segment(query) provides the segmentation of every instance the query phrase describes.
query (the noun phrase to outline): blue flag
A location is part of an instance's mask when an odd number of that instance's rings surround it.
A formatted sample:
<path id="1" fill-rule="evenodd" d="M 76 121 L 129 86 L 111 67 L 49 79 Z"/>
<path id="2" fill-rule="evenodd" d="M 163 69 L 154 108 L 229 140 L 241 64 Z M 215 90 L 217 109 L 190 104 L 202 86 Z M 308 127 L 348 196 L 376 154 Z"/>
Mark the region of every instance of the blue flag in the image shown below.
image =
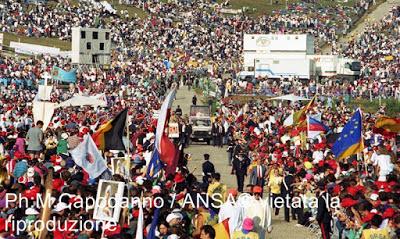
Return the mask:
<path id="1" fill-rule="evenodd" d="M 70 71 L 66 71 L 58 67 L 54 66 L 52 76 L 53 74 L 53 79 L 59 81 L 59 82 L 72 83 L 76 83 L 77 78 L 76 77 L 76 69 L 71 69 Z"/>
<path id="2" fill-rule="evenodd" d="M 154 214 L 150 229 L 147 236 L 147 239 L 156 239 L 155 233 L 158 222 L 160 212 L 160 208 L 156 208 Z"/>
<path id="3" fill-rule="evenodd" d="M 164 165 L 160 159 L 160 156 L 157 149 L 155 147 L 154 149 L 151 160 L 150 160 L 146 176 L 147 179 L 151 179 L 156 177 L 163 167 Z"/>
<path id="4" fill-rule="evenodd" d="M 332 148 L 332 151 L 336 158 L 340 160 L 352 155 L 356 154 L 362 151 L 364 147 L 363 143 L 362 134 L 362 116 L 359 108 L 352 117 L 346 124 Z"/>

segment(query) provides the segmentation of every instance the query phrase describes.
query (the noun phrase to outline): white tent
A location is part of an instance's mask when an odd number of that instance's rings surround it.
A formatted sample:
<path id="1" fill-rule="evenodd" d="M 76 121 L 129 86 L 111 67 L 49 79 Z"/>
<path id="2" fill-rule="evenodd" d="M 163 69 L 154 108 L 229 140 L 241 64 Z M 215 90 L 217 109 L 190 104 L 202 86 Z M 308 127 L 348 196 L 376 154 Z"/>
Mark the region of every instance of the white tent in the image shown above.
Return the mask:
<path id="1" fill-rule="evenodd" d="M 290 95 L 286 95 L 272 98 L 269 100 L 285 100 L 295 102 L 297 101 L 310 100 L 310 99 L 304 97 L 293 95 L 295 94 L 288 94 Z"/>
<path id="2" fill-rule="evenodd" d="M 62 102 L 55 107 L 57 108 L 61 107 L 76 106 L 87 106 L 98 107 L 98 106 L 102 107 L 106 107 L 108 105 L 107 104 L 104 100 L 96 99 L 95 97 L 91 96 L 76 95 L 70 99 L 63 102 Z"/>

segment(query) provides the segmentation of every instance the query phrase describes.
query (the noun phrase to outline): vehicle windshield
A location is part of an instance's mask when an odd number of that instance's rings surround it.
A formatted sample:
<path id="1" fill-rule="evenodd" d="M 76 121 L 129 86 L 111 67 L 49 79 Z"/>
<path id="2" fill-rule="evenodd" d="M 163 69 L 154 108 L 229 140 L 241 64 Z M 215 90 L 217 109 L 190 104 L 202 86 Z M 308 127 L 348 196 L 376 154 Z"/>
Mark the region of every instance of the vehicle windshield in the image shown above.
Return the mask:
<path id="1" fill-rule="evenodd" d="M 211 121 L 206 119 L 197 119 L 192 121 L 193 125 L 194 126 L 198 126 L 207 127 L 211 126 Z"/>
<path id="2" fill-rule="evenodd" d="M 351 66 L 351 70 L 354 71 L 359 71 L 361 68 L 361 63 L 357 61 L 358 62 L 352 62 Z"/>

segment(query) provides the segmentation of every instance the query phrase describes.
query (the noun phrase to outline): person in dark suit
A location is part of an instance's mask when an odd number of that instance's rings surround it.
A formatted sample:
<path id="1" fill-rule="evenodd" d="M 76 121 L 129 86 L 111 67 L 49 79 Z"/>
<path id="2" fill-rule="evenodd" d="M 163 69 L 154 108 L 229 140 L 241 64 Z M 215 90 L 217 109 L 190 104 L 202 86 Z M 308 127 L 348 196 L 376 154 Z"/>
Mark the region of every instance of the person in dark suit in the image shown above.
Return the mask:
<path id="1" fill-rule="evenodd" d="M 323 181 L 318 183 L 318 188 L 320 191 L 318 198 L 318 206 L 316 219 L 320 227 L 323 239 L 330 239 L 331 225 L 331 221 L 332 219 L 330 207 L 329 208 L 330 202 L 330 196 L 328 192 L 326 190 L 325 184 Z"/>
<path id="2" fill-rule="evenodd" d="M 263 163 L 260 157 L 257 160 L 257 165 L 254 167 L 253 168 L 250 173 L 250 180 L 249 184 L 260 186 L 262 189 L 261 195 L 263 194 L 263 190 L 265 183 L 266 179 L 265 181 L 267 170 L 267 168 Z"/>
<path id="3" fill-rule="evenodd" d="M 293 195 L 293 188 L 294 178 L 293 174 L 295 173 L 295 169 L 294 167 L 290 167 L 287 172 L 287 173 L 284 177 L 283 181 L 281 185 L 281 194 L 285 201 L 284 208 L 284 216 L 286 221 L 289 222 L 290 222 L 289 211 L 291 203 L 291 199 Z"/>
<path id="4" fill-rule="evenodd" d="M 192 99 L 192 103 L 193 105 L 197 105 L 197 98 L 195 94 Z"/>
<path id="5" fill-rule="evenodd" d="M 219 133 L 218 126 L 218 122 L 216 121 L 214 122 L 213 122 L 211 131 L 212 135 L 213 145 L 214 147 L 218 145 L 218 131 Z"/>
<path id="6" fill-rule="evenodd" d="M 227 149 L 228 155 L 228 162 L 229 166 L 232 166 L 232 162 L 234 154 L 234 149 L 236 145 L 236 140 L 230 139 L 228 139 L 228 145 Z"/>
<path id="7" fill-rule="evenodd" d="M 192 125 L 191 123 L 187 123 L 186 125 L 185 132 L 185 139 L 186 137 L 185 144 L 186 142 L 185 147 L 188 147 L 190 144 L 190 138 L 193 130 L 192 129 Z"/>
<path id="8" fill-rule="evenodd" d="M 223 147 L 223 139 L 225 134 L 225 130 L 223 125 L 220 121 L 218 124 L 217 133 L 217 146 Z"/>
<path id="9" fill-rule="evenodd" d="M 205 162 L 202 164 L 203 178 L 203 183 L 207 184 L 211 181 L 211 177 L 215 172 L 215 168 L 213 164 L 209 161 L 210 157 L 210 155 L 208 154 L 204 154 L 204 158 Z"/>
<path id="10" fill-rule="evenodd" d="M 178 116 L 182 116 L 182 108 L 181 110 L 180 106 L 179 104 L 175 110 L 175 114 Z"/>
<path id="11" fill-rule="evenodd" d="M 250 163 L 248 158 L 243 154 L 238 154 L 240 155 L 235 156 L 233 161 L 232 164 L 232 170 L 231 174 L 235 174 L 236 175 L 238 188 L 237 190 L 242 193 L 243 192 L 244 182 L 245 177 L 247 174 L 247 169 Z"/>

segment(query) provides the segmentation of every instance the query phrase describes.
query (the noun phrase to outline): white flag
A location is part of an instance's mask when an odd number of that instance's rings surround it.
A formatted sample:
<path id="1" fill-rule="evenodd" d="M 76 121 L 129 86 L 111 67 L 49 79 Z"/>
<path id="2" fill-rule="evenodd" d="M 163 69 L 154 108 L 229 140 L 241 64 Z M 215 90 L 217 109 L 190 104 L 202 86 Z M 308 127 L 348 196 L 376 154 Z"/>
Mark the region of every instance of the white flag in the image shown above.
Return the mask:
<path id="1" fill-rule="evenodd" d="M 172 89 L 169 93 L 163 103 L 160 110 L 156 129 L 155 146 L 157 150 L 161 153 L 161 146 L 160 146 L 162 135 L 164 134 L 165 126 L 167 120 L 168 110 L 171 109 L 172 103 L 175 97 L 176 91 L 176 89 Z"/>
<path id="2" fill-rule="evenodd" d="M 284 120 L 283 125 L 285 126 L 289 126 L 293 125 L 294 122 L 293 115 L 294 117 L 294 113 L 292 113 Z"/>
<path id="3" fill-rule="evenodd" d="M 96 145 L 93 140 L 89 134 L 84 136 L 84 140 L 77 147 L 70 151 L 71 156 L 76 164 L 81 167 L 88 173 L 90 178 L 94 179 L 101 175 L 107 168 L 105 161 L 98 150 Z"/>

